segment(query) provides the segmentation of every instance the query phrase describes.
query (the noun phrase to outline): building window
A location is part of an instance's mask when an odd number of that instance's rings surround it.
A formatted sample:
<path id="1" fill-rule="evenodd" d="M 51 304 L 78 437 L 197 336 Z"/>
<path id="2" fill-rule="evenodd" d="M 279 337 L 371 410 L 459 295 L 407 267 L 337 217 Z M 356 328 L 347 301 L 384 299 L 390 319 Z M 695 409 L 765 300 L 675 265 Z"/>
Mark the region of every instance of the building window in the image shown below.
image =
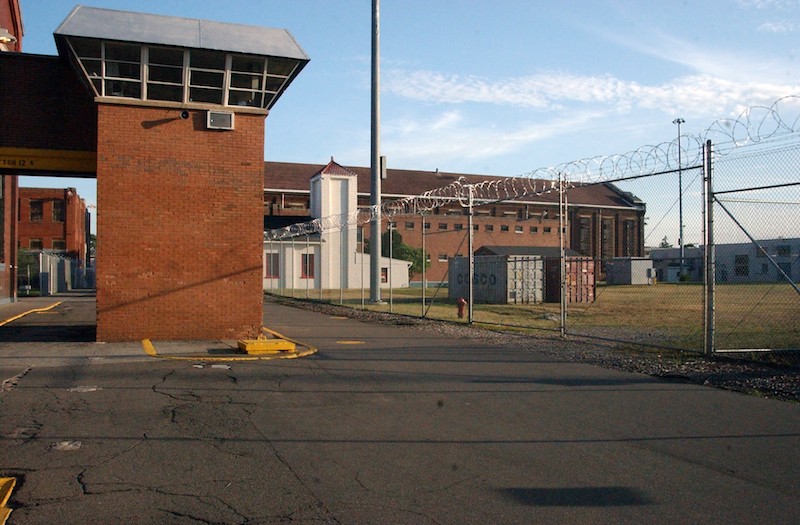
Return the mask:
<path id="1" fill-rule="evenodd" d="M 431 227 L 431 223 L 427 222 L 424 223 L 424 228 L 425 230 L 429 230 Z"/>
<path id="2" fill-rule="evenodd" d="M 447 223 L 439 223 L 438 225 L 438 229 L 441 230 L 447 230 L 448 228 L 448 227 Z"/>
<path id="3" fill-rule="evenodd" d="M 301 263 L 301 274 L 300 278 L 305 279 L 313 279 L 315 274 L 314 260 L 314 254 L 302 254 Z"/>
<path id="4" fill-rule="evenodd" d="M 30 210 L 30 222 L 37 222 L 41 223 L 43 216 L 43 200 L 29 200 Z"/>
<path id="5" fill-rule="evenodd" d="M 551 233 L 552 229 L 551 227 L 544 227 L 543 229 L 543 233 Z"/>
<path id="6" fill-rule="evenodd" d="M 137 45 L 107 42 L 104 46 L 105 77 L 104 84 L 104 95 L 110 96 L 140 99 L 142 94 L 141 79 L 141 47 Z"/>
<path id="7" fill-rule="evenodd" d="M 66 241 L 63 239 L 53 239 L 52 242 L 52 249 L 56 251 L 66 251 Z"/>
<path id="8" fill-rule="evenodd" d="M 183 101 L 183 72 L 186 53 L 181 49 L 150 47 L 147 60 L 148 66 L 147 99 L 154 100 L 175 101 L 179 102 Z"/>
<path id="9" fill-rule="evenodd" d="M 507 225 L 501 225 L 500 227 L 500 231 L 503 232 L 508 232 L 509 230 L 509 226 Z"/>
<path id="10" fill-rule="evenodd" d="M 734 262 L 734 274 L 737 276 L 749 276 L 749 255 L 735 255 Z"/>
<path id="11" fill-rule="evenodd" d="M 519 233 L 519 234 L 523 233 L 523 227 L 521 226 L 515 226 L 515 233 Z"/>
<path id="12" fill-rule="evenodd" d="M 43 247 L 42 239 L 38 238 L 32 238 L 29 242 L 29 246 L 31 250 L 37 250 L 42 251 Z"/>
<path id="13" fill-rule="evenodd" d="M 265 256 L 265 269 L 264 278 L 280 278 L 280 258 L 278 253 L 267 253 Z"/>
<path id="14" fill-rule="evenodd" d="M 473 224 L 473 230 L 475 231 L 479 231 L 479 225 L 477 224 Z"/>
<path id="15" fill-rule="evenodd" d="M 431 258 L 430 254 L 426 254 L 425 256 L 426 262 L 431 262 Z"/>
<path id="16" fill-rule="evenodd" d="M 405 229 L 409 230 L 413 230 L 415 227 L 415 226 L 414 222 L 408 221 L 406 222 L 405 223 Z"/>
<path id="17" fill-rule="evenodd" d="M 438 258 L 438 262 L 447 262 L 448 260 L 448 255 L 446 254 L 439 254 Z"/>
<path id="18" fill-rule="evenodd" d="M 456 223 L 453 225 L 454 229 L 454 230 L 459 231 L 463 230 L 464 225 L 460 223 Z"/>
<path id="19" fill-rule="evenodd" d="M 490 232 L 494 230 L 494 228 L 492 224 L 486 224 L 484 227 L 484 231 Z"/>
<path id="20" fill-rule="evenodd" d="M 625 220 L 623 224 L 623 257 L 627 257 L 636 256 L 636 249 L 637 243 L 636 234 L 635 221 L 631 220 Z"/>
<path id="21" fill-rule="evenodd" d="M 791 246 L 787 245 L 777 245 L 776 248 L 776 253 L 777 257 L 790 257 L 791 255 Z"/>
<path id="22" fill-rule="evenodd" d="M 381 274 L 381 283 L 388 283 L 388 268 L 382 266 L 380 270 Z"/>
<path id="23" fill-rule="evenodd" d="M 583 255 L 592 255 L 592 221 L 591 217 L 578 217 L 577 223 L 578 231 L 578 251 Z"/>
<path id="24" fill-rule="evenodd" d="M 67 40 L 97 96 L 116 97 L 177 102 L 200 102 L 231 106 L 244 106 L 269 108 L 299 64 L 296 60 L 277 57 L 250 56 L 198 49 L 184 49 L 155 46 L 148 46 L 75 37 L 71 37 Z M 223 100 L 226 92 L 228 100 Z"/>
<path id="25" fill-rule="evenodd" d="M 608 259 L 614 257 L 614 226 L 613 219 L 602 219 L 601 234 L 601 254 L 604 259 Z"/>
<path id="26" fill-rule="evenodd" d="M 66 206 L 65 201 L 61 200 L 53 201 L 52 218 L 52 222 L 65 222 L 66 212 Z"/>
<path id="27" fill-rule="evenodd" d="M 538 233 L 538 227 L 536 226 L 532 226 L 530 227 L 529 228 L 529 233 L 534 234 Z"/>

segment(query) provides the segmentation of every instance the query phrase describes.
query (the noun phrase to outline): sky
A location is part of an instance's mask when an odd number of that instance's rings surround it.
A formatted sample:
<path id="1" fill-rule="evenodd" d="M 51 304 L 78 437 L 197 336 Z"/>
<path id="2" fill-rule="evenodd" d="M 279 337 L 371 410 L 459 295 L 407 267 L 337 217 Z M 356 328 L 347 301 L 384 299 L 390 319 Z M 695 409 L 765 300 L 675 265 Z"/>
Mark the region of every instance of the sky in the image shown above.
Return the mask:
<path id="1" fill-rule="evenodd" d="M 683 117 L 682 133 L 699 135 L 718 118 L 734 118 L 750 106 L 767 105 L 786 95 L 800 94 L 800 0 L 575 0 L 528 2 L 517 0 L 382 0 L 380 4 L 380 147 L 391 168 L 515 176 L 575 160 L 629 152 L 646 145 L 665 143 L 677 137 L 674 118 Z M 265 160 L 324 164 L 332 157 L 342 165 L 369 166 L 370 158 L 371 1 L 363 0 L 83 0 L 89 6 L 288 29 L 311 60 L 266 117 Z M 29 53 L 56 54 L 52 33 L 76 4 L 62 0 L 20 0 L 24 24 L 23 50 Z M 93 181 L 69 180 L 90 205 L 96 201 Z M 64 180 L 24 178 L 21 184 L 64 187 Z"/>

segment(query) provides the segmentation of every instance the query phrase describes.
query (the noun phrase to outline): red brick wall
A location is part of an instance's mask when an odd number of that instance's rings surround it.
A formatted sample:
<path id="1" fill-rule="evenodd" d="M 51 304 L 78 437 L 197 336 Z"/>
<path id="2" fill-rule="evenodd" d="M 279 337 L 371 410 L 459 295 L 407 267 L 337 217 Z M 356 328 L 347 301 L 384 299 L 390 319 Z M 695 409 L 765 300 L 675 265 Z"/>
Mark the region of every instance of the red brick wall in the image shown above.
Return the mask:
<path id="1" fill-rule="evenodd" d="M 473 246 L 475 250 L 483 246 L 526 246 L 549 247 L 559 246 L 558 227 L 558 219 L 536 219 L 518 220 L 514 217 L 508 218 L 475 216 L 472 224 L 479 228 L 474 231 Z M 426 270 L 426 280 L 431 281 L 447 280 L 448 261 L 439 261 L 440 254 L 450 257 L 458 255 L 466 256 L 469 252 L 467 235 L 468 231 L 468 218 L 465 214 L 461 216 L 445 215 L 425 215 L 424 222 L 430 224 L 430 228 L 425 231 L 425 249 L 430 258 L 430 265 Z M 392 219 L 396 224 L 397 231 L 402 237 L 404 243 L 415 248 L 422 248 L 422 222 L 419 216 L 399 216 Z M 411 281 L 421 281 L 421 275 L 417 274 L 412 277 Z M 369 239 L 369 225 L 364 230 L 364 237 Z M 517 226 L 523 227 L 521 234 L 514 231 Z M 538 231 L 534 233 L 530 232 L 530 227 L 536 227 Z M 386 231 L 386 221 L 383 221 L 382 231 Z M 456 230 L 456 224 L 461 225 L 462 230 Z M 413 228 L 408 228 L 407 223 L 413 223 Z M 503 226 L 508 227 L 508 231 L 503 231 Z M 491 226 L 491 231 L 487 230 L 487 226 Z M 550 232 L 545 232 L 545 228 L 549 228 Z"/>
<path id="2" fill-rule="evenodd" d="M 0 304 L 11 302 L 16 299 L 16 272 L 14 268 L 17 258 L 17 226 L 18 178 L 13 175 L 0 176 L 0 184 L 2 184 L 2 204 L 0 208 L 0 217 L 2 230 L 2 250 L 0 250 Z"/>
<path id="3" fill-rule="evenodd" d="M 87 253 L 85 223 L 85 204 L 74 189 L 24 188 L 19 189 L 19 240 L 21 248 L 29 249 L 31 239 L 41 239 L 43 250 L 49 250 L 54 249 L 53 241 L 57 239 L 62 239 L 66 241 L 66 252 L 70 255 L 81 260 L 85 261 Z M 41 222 L 30 222 L 30 204 L 32 200 L 43 200 L 43 210 Z M 57 200 L 65 203 L 65 221 L 55 221 L 53 217 L 53 209 Z"/>
<path id="4" fill-rule="evenodd" d="M 255 336 L 260 330 L 262 315 L 261 251 L 263 239 L 263 173 L 264 115 L 236 114 L 234 131 L 205 130 L 205 111 L 190 111 L 190 119 L 182 120 L 178 109 L 98 104 L 98 162 L 97 173 L 98 213 L 97 280 L 97 339 L 103 341 L 154 339 L 233 339 Z"/>

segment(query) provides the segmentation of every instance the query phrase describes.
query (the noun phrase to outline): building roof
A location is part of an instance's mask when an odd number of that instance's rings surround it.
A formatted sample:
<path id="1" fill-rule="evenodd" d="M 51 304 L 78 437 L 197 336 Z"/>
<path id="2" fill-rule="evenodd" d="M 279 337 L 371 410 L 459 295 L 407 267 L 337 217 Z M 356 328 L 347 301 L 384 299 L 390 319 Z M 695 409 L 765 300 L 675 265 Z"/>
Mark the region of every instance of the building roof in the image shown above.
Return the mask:
<path id="1" fill-rule="evenodd" d="M 63 37 L 80 37 L 199 49 L 205 49 L 264 56 L 284 57 L 306 62 L 310 59 L 287 30 L 158 15 L 89 7 L 80 5 L 75 7 L 54 32 L 57 42 Z"/>
<path id="2" fill-rule="evenodd" d="M 549 258 L 553 257 L 556 258 L 560 257 L 560 247 L 517 246 L 484 246 L 475 251 L 475 255 L 520 256 L 533 256 Z M 580 256 L 579 252 L 569 249 L 565 249 L 566 256 Z"/>
<path id="3" fill-rule="evenodd" d="M 455 182 L 462 177 L 469 182 L 475 183 L 504 179 L 496 176 L 452 173 L 433 171 L 387 169 L 387 176 L 381 183 L 383 197 L 402 197 L 419 195 L 427 191 L 446 186 Z M 326 165 L 267 161 L 264 170 L 264 186 L 266 190 L 297 192 L 308 192 L 310 178 L 324 169 Z M 611 184 L 603 183 L 574 187 L 569 192 L 569 203 L 574 204 L 591 205 L 609 207 L 644 208 L 644 203 L 629 192 L 623 192 Z M 371 171 L 369 167 L 348 167 L 342 168 L 358 177 L 357 187 L 360 194 L 370 194 Z M 558 192 L 554 192 L 541 195 L 531 195 L 515 200 L 521 202 L 558 204 Z"/>
<path id="4" fill-rule="evenodd" d="M 318 172 L 314 175 L 320 174 L 318 175 L 344 176 L 353 177 L 358 175 L 353 172 L 342 166 L 336 162 L 331 157 L 331 161 Z"/>

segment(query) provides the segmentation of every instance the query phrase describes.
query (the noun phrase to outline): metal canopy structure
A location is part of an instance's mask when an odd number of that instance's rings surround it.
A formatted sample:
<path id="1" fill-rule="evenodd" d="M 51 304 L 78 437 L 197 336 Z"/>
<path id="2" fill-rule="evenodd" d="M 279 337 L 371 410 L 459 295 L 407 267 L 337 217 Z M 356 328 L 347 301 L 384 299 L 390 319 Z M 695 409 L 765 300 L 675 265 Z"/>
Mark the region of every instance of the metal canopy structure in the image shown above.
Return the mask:
<path id="1" fill-rule="evenodd" d="M 149 14 L 80 6 L 76 6 L 54 33 L 57 43 L 61 37 L 81 37 L 189 48 L 214 50 L 257 55 L 290 58 L 306 62 L 310 59 L 287 30 Z"/>
<path id="2" fill-rule="evenodd" d="M 269 109 L 308 62 L 309 58 L 287 30 L 105 9 L 77 6 L 53 33 L 61 56 L 72 56 L 97 96 L 189 104 L 194 103 Z"/>

